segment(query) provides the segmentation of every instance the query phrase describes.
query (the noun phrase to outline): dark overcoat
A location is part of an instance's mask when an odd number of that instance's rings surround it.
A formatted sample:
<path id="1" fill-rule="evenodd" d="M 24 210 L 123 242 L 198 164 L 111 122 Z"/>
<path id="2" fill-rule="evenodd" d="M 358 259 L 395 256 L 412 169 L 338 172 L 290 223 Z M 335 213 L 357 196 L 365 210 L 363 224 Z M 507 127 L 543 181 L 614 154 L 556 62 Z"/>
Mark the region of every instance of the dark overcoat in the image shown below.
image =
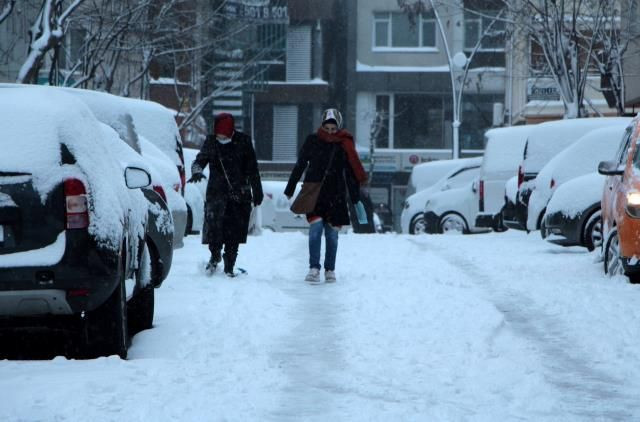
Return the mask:
<path id="1" fill-rule="evenodd" d="M 205 221 L 203 229 L 202 242 L 206 244 L 246 243 L 252 201 L 260 203 L 263 197 L 261 182 L 255 153 L 250 137 L 244 133 L 235 131 L 230 142 L 222 145 L 214 136 L 207 137 L 192 166 L 192 172 L 196 173 L 209 166 L 209 177 L 206 194 Z"/>
<path id="2" fill-rule="evenodd" d="M 313 212 L 307 215 L 308 218 L 313 215 L 322 217 L 326 221 L 335 226 L 350 225 L 347 203 L 347 190 L 351 201 L 355 204 L 359 199 L 359 186 L 347 159 L 347 155 L 339 143 L 332 143 L 323 141 L 315 134 L 311 134 L 306 139 L 299 153 L 297 161 L 285 189 L 285 195 L 290 196 L 294 194 L 295 186 L 305 172 L 304 182 L 321 182 L 327 171 L 327 175 L 320 191 L 317 203 Z"/>

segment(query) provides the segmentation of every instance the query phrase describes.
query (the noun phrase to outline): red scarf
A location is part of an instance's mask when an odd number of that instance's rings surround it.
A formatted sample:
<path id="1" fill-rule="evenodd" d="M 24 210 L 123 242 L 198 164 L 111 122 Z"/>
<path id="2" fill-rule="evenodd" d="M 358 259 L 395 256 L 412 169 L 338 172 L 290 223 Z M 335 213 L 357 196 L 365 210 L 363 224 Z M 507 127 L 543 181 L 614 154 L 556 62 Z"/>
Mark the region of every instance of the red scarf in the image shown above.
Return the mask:
<path id="1" fill-rule="evenodd" d="M 342 129 L 334 134 L 330 134 L 322 128 L 318 128 L 317 135 L 320 140 L 330 143 L 339 143 L 347 155 L 348 161 L 359 184 L 363 186 L 366 182 L 368 177 L 361 163 L 355 147 L 355 143 L 352 135 L 346 130 Z"/>

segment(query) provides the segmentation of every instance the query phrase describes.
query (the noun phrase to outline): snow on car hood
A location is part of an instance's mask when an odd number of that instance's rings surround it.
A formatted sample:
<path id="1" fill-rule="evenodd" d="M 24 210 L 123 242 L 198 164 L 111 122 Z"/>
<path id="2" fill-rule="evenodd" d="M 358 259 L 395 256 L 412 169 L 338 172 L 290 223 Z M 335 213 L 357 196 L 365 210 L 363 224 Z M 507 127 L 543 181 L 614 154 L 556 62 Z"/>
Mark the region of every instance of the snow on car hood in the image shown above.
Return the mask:
<path id="1" fill-rule="evenodd" d="M 596 172 L 594 172 L 572 179 L 557 188 L 550 200 L 547 207 L 547 214 L 558 212 L 562 212 L 566 217 L 570 218 L 574 217 L 591 205 L 601 200 L 606 177 Z"/>
<path id="2" fill-rule="evenodd" d="M 140 192 L 129 191 L 126 187 L 123 168 L 113 156 L 112 143 L 105 139 L 106 133 L 89 109 L 81 102 L 56 88 L 44 87 L 21 88 L 17 86 L 3 89 L 0 98 L 0 128 L 3 152 L 0 156 L 0 171 L 31 173 L 32 185 L 44 201 L 51 190 L 68 178 L 73 177 L 83 181 L 90 195 L 89 211 L 90 219 L 89 232 L 101 246 L 118 250 L 122 236 L 122 226 L 128 210 L 146 206 Z M 76 160 L 76 164 L 60 164 L 62 143 L 66 146 Z M 131 194 L 123 196 L 128 190 Z"/>

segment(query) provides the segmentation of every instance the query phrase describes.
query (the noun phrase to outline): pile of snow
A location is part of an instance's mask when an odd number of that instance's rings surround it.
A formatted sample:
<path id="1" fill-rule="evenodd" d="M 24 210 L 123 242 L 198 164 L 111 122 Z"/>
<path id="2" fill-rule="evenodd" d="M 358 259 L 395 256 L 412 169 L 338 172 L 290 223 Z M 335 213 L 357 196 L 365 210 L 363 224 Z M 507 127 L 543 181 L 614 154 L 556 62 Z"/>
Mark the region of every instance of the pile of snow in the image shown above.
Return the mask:
<path id="1" fill-rule="evenodd" d="M 601 200 L 606 177 L 596 172 L 588 173 L 570 180 L 558 187 L 549 201 L 546 212 L 549 214 L 554 213 L 559 211 L 569 218 L 573 218 L 595 203 Z"/>

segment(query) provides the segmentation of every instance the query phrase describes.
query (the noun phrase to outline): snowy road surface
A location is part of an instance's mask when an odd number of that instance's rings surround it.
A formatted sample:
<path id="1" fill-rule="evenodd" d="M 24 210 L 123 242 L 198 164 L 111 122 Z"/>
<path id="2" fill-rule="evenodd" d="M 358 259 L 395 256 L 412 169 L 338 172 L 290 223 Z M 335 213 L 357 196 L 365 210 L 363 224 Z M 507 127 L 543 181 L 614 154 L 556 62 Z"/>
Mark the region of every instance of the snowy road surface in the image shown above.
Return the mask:
<path id="1" fill-rule="evenodd" d="M 80 361 L 58 357 L 52 360 L 0 360 L 0 421 L 474 421 L 640 421 L 640 287 L 629 285 L 623 277 L 606 279 L 594 255 L 577 248 L 562 249 L 542 241 L 537 234 L 509 233 L 463 236 L 340 235 L 336 284 L 309 285 L 302 281 L 307 269 L 306 235 L 268 233 L 252 238 L 240 250 L 239 264 L 250 272 L 246 277 L 231 280 L 219 275 L 207 279 L 201 270 L 209 254 L 197 237 L 187 237 L 184 248 L 176 252 L 170 277 L 156 293 L 155 327 L 134 337 L 127 362 L 114 357 Z"/>

